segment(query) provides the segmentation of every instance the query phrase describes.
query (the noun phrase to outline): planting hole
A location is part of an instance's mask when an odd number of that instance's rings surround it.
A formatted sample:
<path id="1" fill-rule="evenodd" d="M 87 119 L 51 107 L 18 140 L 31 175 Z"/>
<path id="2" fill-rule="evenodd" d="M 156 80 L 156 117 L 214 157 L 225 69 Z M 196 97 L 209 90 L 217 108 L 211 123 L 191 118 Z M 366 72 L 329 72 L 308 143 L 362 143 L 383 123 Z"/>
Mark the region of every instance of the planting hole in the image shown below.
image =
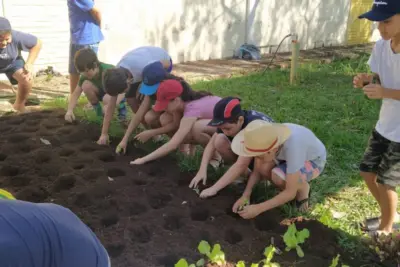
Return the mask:
<path id="1" fill-rule="evenodd" d="M 85 152 L 92 152 L 98 150 L 98 149 L 97 145 L 93 144 L 85 144 L 80 147 L 80 151 Z"/>
<path id="2" fill-rule="evenodd" d="M 238 243 L 242 241 L 243 239 L 241 234 L 233 229 L 228 229 L 225 233 L 225 240 L 229 243 L 233 245 Z"/>
<path id="3" fill-rule="evenodd" d="M 123 176 L 125 176 L 126 172 L 122 170 L 117 168 L 112 168 L 107 171 L 107 175 L 112 178 Z"/>
<path id="4" fill-rule="evenodd" d="M 122 254 L 125 248 L 125 245 L 121 243 L 117 243 L 119 244 L 114 244 L 108 245 L 106 249 L 108 253 L 111 258 L 116 258 Z"/>
<path id="5" fill-rule="evenodd" d="M 79 170 L 84 168 L 86 166 L 83 164 L 76 164 L 71 167 L 75 170 Z"/>
<path id="6" fill-rule="evenodd" d="M 183 225 L 181 217 L 178 215 L 167 215 L 164 219 L 164 229 L 174 231 L 172 230 L 177 230 L 181 228 Z"/>
<path id="7" fill-rule="evenodd" d="M 132 229 L 131 234 L 131 239 L 133 242 L 146 243 L 150 242 L 152 235 L 148 228 L 146 226 L 142 226 L 140 227 L 139 227 Z"/>
<path id="8" fill-rule="evenodd" d="M 23 134 L 14 134 L 8 138 L 8 141 L 12 143 L 19 143 L 29 138 L 29 135 Z"/>
<path id="9" fill-rule="evenodd" d="M 59 153 L 60 156 L 63 157 L 67 157 L 73 154 L 74 152 L 74 150 L 66 148 L 63 148 Z"/>
<path id="10" fill-rule="evenodd" d="M 138 179 L 136 179 L 133 181 L 135 185 L 142 186 L 147 184 L 147 181 Z"/>
<path id="11" fill-rule="evenodd" d="M 149 205 L 154 209 L 159 209 L 164 207 L 172 200 L 172 196 L 160 193 L 156 195 L 154 195 L 149 197 L 148 202 L 149 200 Z"/>
<path id="12" fill-rule="evenodd" d="M 98 155 L 98 159 L 104 162 L 111 162 L 115 161 L 115 156 L 109 152 L 103 152 Z"/>
<path id="13" fill-rule="evenodd" d="M 33 187 L 29 187 L 20 191 L 16 196 L 17 199 L 26 201 L 38 203 L 40 202 L 44 202 L 47 197 L 48 197 L 48 193 L 45 189 L 41 188 Z"/>
<path id="14" fill-rule="evenodd" d="M 56 192 L 58 192 L 64 190 L 68 190 L 74 187 L 76 180 L 75 176 L 69 175 L 63 175 L 57 179 L 53 187 L 53 191 Z"/>
<path id="15" fill-rule="evenodd" d="M 59 133 L 62 134 L 69 134 L 73 131 L 72 130 L 71 128 L 63 128 L 59 130 Z"/>
<path id="16" fill-rule="evenodd" d="M 4 161 L 7 157 L 7 155 L 2 153 L 0 153 L 0 161 Z"/>
<path id="17" fill-rule="evenodd" d="M 84 178 L 90 180 L 94 180 L 102 177 L 105 176 L 105 172 L 103 170 L 99 169 L 97 170 L 87 170 L 83 175 Z"/>
<path id="18" fill-rule="evenodd" d="M 130 215 L 137 215 L 145 213 L 147 211 L 147 207 L 140 203 L 134 202 L 130 204 L 129 209 Z"/>
<path id="19" fill-rule="evenodd" d="M 12 125 L 17 125 L 21 124 L 26 120 L 23 118 L 15 118 L 8 121 L 8 123 Z M 35 123 L 36 125 L 36 122 Z"/>
<path id="20" fill-rule="evenodd" d="M 36 153 L 35 162 L 38 164 L 49 162 L 51 160 L 51 156 L 48 151 L 39 151 Z"/>
<path id="21" fill-rule="evenodd" d="M 103 216 L 103 219 L 102 217 L 101 222 L 104 227 L 108 227 L 115 224 L 119 221 L 119 218 L 117 214 L 118 213 L 112 212 L 109 213 Z"/>
<path id="22" fill-rule="evenodd" d="M 91 203 L 91 199 L 87 193 L 78 193 L 76 196 L 74 203 L 76 205 L 80 207 L 85 207 L 90 205 Z"/>
<path id="23" fill-rule="evenodd" d="M 32 126 L 30 127 L 26 127 L 24 130 L 24 131 L 32 133 L 38 131 L 39 128 L 36 126 Z"/>
<path id="24" fill-rule="evenodd" d="M 10 176 L 12 177 L 18 175 L 20 171 L 19 168 L 13 166 L 5 165 L 7 166 L 3 166 L 1 170 L 0 174 L 4 176 Z"/>
<path id="25" fill-rule="evenodd" d="M 21 187 L 29 185 L 31 182 L 31 178 L 26 176 L 19 176 L 17 177 L 12 177 L 10 181 L 10 184 L 13 186 L 17 187 Z"/>
<path id="26" fill-rule="evenodd" d="M 203 207 L 194 207 L 191 211 L 190 215 L 192 220 L 197 221 L 206 221 L 208 219 L 209 215 L 209 210 Z"/>
<path id="27" fill-rule="evenodd" d="M 56 124 L 46 124 L 43 126 L 47 129 L 54 129 L 60 127 L 60 125 Z"/>

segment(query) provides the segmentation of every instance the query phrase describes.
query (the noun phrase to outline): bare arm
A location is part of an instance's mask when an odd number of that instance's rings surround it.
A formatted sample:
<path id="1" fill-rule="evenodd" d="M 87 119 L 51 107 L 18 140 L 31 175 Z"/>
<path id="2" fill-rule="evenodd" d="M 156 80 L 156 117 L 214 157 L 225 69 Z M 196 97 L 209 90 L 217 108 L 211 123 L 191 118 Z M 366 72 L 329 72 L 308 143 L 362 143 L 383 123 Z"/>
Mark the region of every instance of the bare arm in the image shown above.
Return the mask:
<path id="1" fill-rule="evenodd" d="M 95 6 L 89 11 L 94 20 L 96 21 L 99 26 L 101 26 L 101 20 L 102 18 L 100 10 L 96 7 L 98 6 Z"/>
<path id="2" fill-rule="evenodd" d="M 384 88 L 383 98 L 384 96 L 384 98 L 388 98 L 396 100 L 400 100 L 400 89 L 392 89 Z"/>
<path id="3" fill-rule="evenodd" d="M 249 179 L 245 189 L 243 193 L 243 196 L 249 200 L 252 192 L 253 187 L 257 184 L 260 179 L 260 173 L 257 171 L 253 171 Z"/>
<path id="4" fill-rule="evenodd" d="M 146 113 L 151 107 L 151 100 L 149 96 L 145 96 L 142 103 L 141 103 L 139 108 L 135 115 L 132 118 L 127 129 L 123 138 L 122 141 L 127 142 L 129 141 L 129 137 L 142 121 Z"/>
<path id="5" fill-rule="evenodd" d="M 215 147 L 214 144 L 216 137 L 218 134 L 219 133 L 214 133 L 207 145 L 203 153 L 202 159 L 200 167 L 198 171 L 198 175 L 199 173 L 203 174 L 207 174 L 207 170 L 209 162 L 210 162 L 215 151 Z"/>
<path id="6" fill-rule="evenodd" d="M 114 112 L 116 105 L 117 100 L 117 96 L 112 96 L 109 101 L 104 117 L 102 129 L 101 135 L 108 135 L 108 133 L 111 122 Z"/>
<path id="7" fill-rule="evenodd" d="M 32 47 L 29 51 L 28 57 L 26 61 L 26 65 L 27 64 L 33 65 L 37 58 L 40 51 L 41 51 L 42 45 L 42 41 L 39 39 L 37 39 L 37 41 L 36 45 Z"/>
<path id="8" fill-rule="evenodd" d="M 159 158 L 165 156 L 171 152 L 177 149 L 182 142 L 183 144 L 183 142 L 188 134 L 191 130 L 194 124 L 197 120 L 197 118 L 183 118 L 180 123 L 180 126 L 178 130 L 171 139 L 171 140 L 160 147 L 156 150 L 141 159 L 145 162 L 148 162 Z"/>
<path id="9" fill-rule="evenodd" d="M 296 197 L 297 192 L 299 188 L 299 181 L 305 182 L 301 180 L 300 179 L 300 171 L 295 172 L 297 173 L 287 174 L 286 179 L 286 186 L 284 190 L 282 191 L 277 195 L 271 199 L 259 204 L 262 211 L 260 212 L 263 212 L 274 208 L 282 205 L 292 200 Z"/>
<path id="10" fill-rule="evenodd" d="M 82 88 L 78 85 L 74 91 L 70 98 L 70 100 L 68 104 L 68 112 L 73 112 L 73 111 L 75 108 L 78 101 L 79 97 L 82 93 Z"/>
<path id="11" fill-rule="evenodd" d="M 237 179 L 240 175 L 244 173 L 248 167 L 250 163 L 252 158 L 248 157 L 239 157 L 238 159 L 228 170 L 213 186 L 216 191 L 220 191 L 221 190 L 230 184 Z"/>

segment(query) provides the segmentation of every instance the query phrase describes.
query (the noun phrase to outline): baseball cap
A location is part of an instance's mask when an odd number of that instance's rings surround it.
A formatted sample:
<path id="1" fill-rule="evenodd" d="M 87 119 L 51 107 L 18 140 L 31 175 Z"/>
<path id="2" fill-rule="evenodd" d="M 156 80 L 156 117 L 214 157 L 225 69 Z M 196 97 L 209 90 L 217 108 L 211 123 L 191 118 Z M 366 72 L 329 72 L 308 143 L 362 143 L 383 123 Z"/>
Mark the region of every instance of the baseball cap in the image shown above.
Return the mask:
<path id="1" fill-rule="evenodd" d="M 217 103 L 214 108 L 213 113 L 213 119 L 209 122 L 208 126 L 218 126 L 230 121 L 234 118 L 239 117 L 242 113 L 242 111 L 239 98 L 231 97 L 226 97 L 217 102 Z"/>
<path id="2" fill-rule="evenodd" d="M 371 10 L 359 16 L 360 19 L 365 18 L 372 21 L 382 21 L 386 20 L 395 15 L 400 13 L 400 1 L 398 0 L 375 0 L 373 3 Z"/>
<path id="3" fill-rule="evenodd" d="M 182 85 L 179 81 L 171 79 L 169 79 L 161 82 L 157 91 L 156 97 L 157 99 L 153 108 L 154 111 L 163 111 L 167 108 L 169 101 L 174 99 L 182 94 L 183 90 L 183 86 Z"/>
<path id="4" fill-rule="evenodd" d="M 10 31 L 12 30 L 11 25 L 9 21 L 9 20 L 4 17 L 0 17 L 0 31 Z"/>
<path id="5" fill-rule="evenodd" d="M 143 77 L 139 92 L 144 95 L 151 95 L 155 94 L 159 86 L 160 86 L 160 82 L 164 80 L 166 78 L 167 74 L 167 73 L 162 64 L 159 60 L 148 65 L 143 69 L 142 76 Z"/>

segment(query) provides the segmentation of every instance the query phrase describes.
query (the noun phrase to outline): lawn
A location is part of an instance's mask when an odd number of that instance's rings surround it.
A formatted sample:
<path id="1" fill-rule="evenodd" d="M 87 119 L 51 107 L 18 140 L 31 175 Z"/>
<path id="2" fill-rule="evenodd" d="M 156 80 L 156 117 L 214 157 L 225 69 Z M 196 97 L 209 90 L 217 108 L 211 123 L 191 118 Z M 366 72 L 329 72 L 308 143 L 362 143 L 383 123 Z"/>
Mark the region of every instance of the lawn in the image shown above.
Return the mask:
<path id="1" fill-rule="evenodd" d="M 237 76 L 227 79 L 218 79 L 211 81 L 204 81 L 193 83 L 195 89 L 207 90 L 222 97 L 227 96 L 239 96 L 242 100 L 242 106 L 247 109 L 253 109 L 266 113 L 279 122 L 289 122 L 303 125 L 314 131 L 327 147 L 328 155 L 328 164 L 322 176 L 312 182 L 312 208 L 308 216 L 319 220 L 332 228 L 339 229 L 344 233 L 340 240 L 341 245 L 354 253 L 359 245 L 353 241 L 351 237 L 358 237 L 362 234 L 356 224 L 367 217 L 379 215 L 377 206 L 358 173 L 358 164 L 362 157 L 369 136 L 378 118 L 380 102 L 365 98 L 361 90 L 352 88 L 352 77 L 359 72 L 368 72 L 368 67 L 366 63 L 369 55 L 363 55 L 356 59 L 336 60 L 329 64 L 309 63 L 301 65 L 297 85 L 289 85 L 289 70 L 283 69 L 277 69 L 268 71 L 263 74 L 259 73 L 243 76 Z M 180 161 L 180 166 L 186 171 L 195 171 L 201 159 L 199 155 L 194 159 Z M 257 196 L 260 200 L 271 194 L 271 189 L 266 189 L 262 185 L 257 188 Z M 79 110 L 77 115 L 83 115 L 88 121 L 96 121 L 94 114 L 90 111 Z M 120 137 L 124 131 L 115 123 L 111 130 L 111 136 Z M 45 106 L 65 106 L 65 100 L 55 100 Z M 287 206 L 280 209 L 288 216 L 294 215 L 292 210 Z"/>

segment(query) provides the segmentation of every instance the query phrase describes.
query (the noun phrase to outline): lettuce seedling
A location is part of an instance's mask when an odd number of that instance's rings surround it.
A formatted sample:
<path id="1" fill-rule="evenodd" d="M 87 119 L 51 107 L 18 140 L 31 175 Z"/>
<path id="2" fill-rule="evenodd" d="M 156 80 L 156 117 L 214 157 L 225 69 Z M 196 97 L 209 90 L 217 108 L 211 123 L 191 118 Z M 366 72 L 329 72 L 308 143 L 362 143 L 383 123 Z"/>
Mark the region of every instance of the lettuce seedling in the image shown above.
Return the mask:
<path id="1" fill-rule="evenodd" d="M 308 230 L 309 229 L 304 229 L 301 231 L 297 231 L 295 224 L 291 224 L 286 232 L 283 237 L 284 241 L 286 245 L 286 251 L 290 251 L 292 249 L 296 249 L 297 254 L 300 258 L 304 257 L 304 253 L 302 249 L 299 245 L 300 244 L 304 243 L 307 238 L 309 238 L 310 234 Z"/>
<path id="2" fill-rule="evenodd" d="M 185 260 L 187 259 L 183 259 L 183 258 L 179 260 L 174 266 L 175 267 L 197 267 L 193 264 L 191 264 L 189 265 L 187 261 Z"/>
<path id="3" fill-rule="evenodd" d="M 202 240 L 199 244 L 198 247 L 198 251 L 203 255 L 207 256 L 211 263 L 217 264 L 218 265 L 222 265 L 226 263 L 225 259 L 225 255 L 223 251 L 222 252 L 221 247 L 218 243 L 214 245 L 212 251 L 210 244 L 206 241 Z"/>
<path id="4" fill-rule="evenodd" d="M 240 206 L 239 205 L 238 211 L 242 211 L 245 207 L 249 205 L 250 203 L 248 199 L 246 199 L 244 203 Z"/>

